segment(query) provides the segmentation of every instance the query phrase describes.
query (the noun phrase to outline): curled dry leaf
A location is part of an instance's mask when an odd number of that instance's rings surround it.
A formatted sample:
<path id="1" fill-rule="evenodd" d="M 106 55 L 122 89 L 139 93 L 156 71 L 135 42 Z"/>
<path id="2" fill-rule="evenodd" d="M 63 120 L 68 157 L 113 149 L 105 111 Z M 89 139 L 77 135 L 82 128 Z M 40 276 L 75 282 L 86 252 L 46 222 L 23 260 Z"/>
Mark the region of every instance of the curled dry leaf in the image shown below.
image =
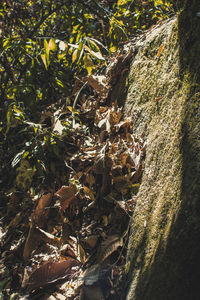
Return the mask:
<path id="1" fill-rule="evenodd" d="M 118 249 L 118 247 L 122 246 L 123 244 L 123 240 L 117 235 L 111 235 L 113 236 L 108 236 L 108 238 L 104 241 L 102 242 L 97 254 L 98 255 L 97 260 L 100 264 L 101 263 L 109 256 Z"/>
<path id="2" fill-rule="evenodd" d="M 61 202 L 61 206 L 62 210 L 63 210 L 67 209 L 72 202 L 76 200 L 76 187 L 74 186 L 62 186 L 60 190 L 59 190 L 54 194 L 56 195 L 60 198 Z"/>
<path id="3" fill-rule="evenodd" d="M 58 281 L 59 280 L 65 279 L 70 275 L 74 273 L 74 270 L 72 270 L 72 267 L 79 266 L 80 262 L 74 259 L 67 259 L 69 260 L 58 262 L 49 262 L 45 263 L 40 267 L 34 271 L 33 272 L 29 277 L 29 278 L 22 282 L 22 288 L 25 288 L 29 290 L 29 291 L 38 289 L 39 288 Z"/>

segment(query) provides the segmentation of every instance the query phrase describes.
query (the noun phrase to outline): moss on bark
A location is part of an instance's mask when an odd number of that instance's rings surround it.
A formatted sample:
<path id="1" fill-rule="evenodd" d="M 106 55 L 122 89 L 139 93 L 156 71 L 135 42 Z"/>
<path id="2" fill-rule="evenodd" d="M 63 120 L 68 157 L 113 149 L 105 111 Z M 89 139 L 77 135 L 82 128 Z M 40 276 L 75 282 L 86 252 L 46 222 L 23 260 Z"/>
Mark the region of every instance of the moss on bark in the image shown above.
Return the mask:
<path id="1" fill-rule="evenodd" d="M 200 75 L 200 18 L 196 15 L 195 0 L 192 0 L 190 9 L 186 8 L 177 18 L 171 20 L 147 33 L 145 40 L 137 42 L 138 51 L 132 63 L 129 79 L 129 88 L 124 110 L 127 115 L 132 115 L 138 135 L 144 134 L 147 142 L 147 150 L 145 164 L 145 169 L 137 199 L 137 204 L 134 214 L 127 258 L 127 263 L 131 263 L 126 299 L 145 300 L 164 300 L 181 299 L 194 300 L 200 298 L 200 286 L 199 282 L 200 268 Z M 188 19 L 191 15 L 193 19 L 187 24 Z"/>

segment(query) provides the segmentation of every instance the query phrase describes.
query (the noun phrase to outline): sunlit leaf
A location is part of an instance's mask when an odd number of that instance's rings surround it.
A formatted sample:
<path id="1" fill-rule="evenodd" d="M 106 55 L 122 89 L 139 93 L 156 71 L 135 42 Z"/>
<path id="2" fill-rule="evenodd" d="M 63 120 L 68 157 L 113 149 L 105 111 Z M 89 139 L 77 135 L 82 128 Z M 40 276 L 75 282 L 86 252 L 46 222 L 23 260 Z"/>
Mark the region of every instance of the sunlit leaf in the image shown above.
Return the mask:
<path id="1" fill-rule="evenodd" d="M 95 41 L 91 39 L 88 39 L 89 43 L 95 47 L 98 52 L 100 52 L 100 48 L 99 47 Z"/>
<path id="2" fill-rule="evenodd" d="M 67 106 L 68 110 L 74 114 L 77 114 L 78 116 L 79 112 L 71 106 Z"/>
<path id="3" fill-rule="evenodd" d="M 44 65 L 46 69 L 48 69 L 48 65 L 47 61 L 46 54 L 41 54 L 41 57 Z"/>
<path id="4" fill-rule="evenodd" d="M 94 16 L 91 14 L 89 14 L 85 13 L 84 16 L 86 19 L 94 19 Z"/>
<path id="5" fill-rule="evenodd" d="M 64 85 L 61 80 L 57 79 L 56 80 L 57 84 L 63 88 L 64 86 Z"/>
<path id="6" fill-rule="evenodd" d="M 69 46 L 73 48 L 78 49 L 79 46 L 75 44 L 69 43 L 68 44 Z"/>
<path id="7" fill-rule="evenodd" d="M 85 45 L 85 48 L 91 55 L 100 60 L 104 60 L 103 61 L 105 60 L 101 53 L 99 52 L 95 52 L 89 48 L 89 47 Z"/>
<path id="8" fill-rule="evenodd" d="M 54 39 L 52 37 L 49 41 L 48 46 L 49 50 L 54 51 L 57 49 L 57 46 Z"/>
<path id="9" fill-rule="evenodd" d="M 80 243 L 78 245 L 78 251 L 81 263 L 82 262 L 84 262 L 86 257 L 85 251 L 84 250 Z"/>
<path id="10" fill-rule="evenodd" d="M 75 49 L 72 55 L 72 62 L 73 62 L 77 59 L 78 53 L 78 49 Z"/>
<path id="11" fill-rule="evenodd" d="M 112 53 L 116 52 L 117 48 L 116 46 L 113 46 L 109 48 L 110 52 L 112 52 Z"/>
<path id="12" fill-rule="evenodd" d="M 107 52 L 108 51 L 107 47 L 106 47 L 99 41 L 93 37 L 89 37 L 91 38 L 87 38 L 88 40 L 93 41 L 97 44 L 104 48 Z"/>

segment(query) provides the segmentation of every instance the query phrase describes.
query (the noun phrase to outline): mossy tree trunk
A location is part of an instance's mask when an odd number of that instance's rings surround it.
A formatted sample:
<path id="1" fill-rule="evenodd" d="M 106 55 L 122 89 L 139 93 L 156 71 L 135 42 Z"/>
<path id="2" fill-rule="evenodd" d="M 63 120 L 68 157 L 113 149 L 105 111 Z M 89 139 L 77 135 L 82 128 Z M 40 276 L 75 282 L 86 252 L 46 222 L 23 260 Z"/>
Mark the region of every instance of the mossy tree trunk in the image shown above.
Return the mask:
<path id="1" fill-rule="evenodd" d="M 138 135 L 144 134 L 147 142 L 147 149 L 144 172 L 133 217 L 127 259 L 127 268 L 130 264 L 130 270 L 128 275 L 129 283 L 126 293 L 126 299 L 131 300 L 196 300 L 200 299 L 200 161 L 200 5 L 199 0 L 187 0 L 184 9 L 178 17 L 153 30 L 147 34 L 145 41 L 139 41 L 136 46 L 138 51 L 132 63 L 129 79 L 129 88 L 124 109 L 127 114 L 132 115 Z"/>

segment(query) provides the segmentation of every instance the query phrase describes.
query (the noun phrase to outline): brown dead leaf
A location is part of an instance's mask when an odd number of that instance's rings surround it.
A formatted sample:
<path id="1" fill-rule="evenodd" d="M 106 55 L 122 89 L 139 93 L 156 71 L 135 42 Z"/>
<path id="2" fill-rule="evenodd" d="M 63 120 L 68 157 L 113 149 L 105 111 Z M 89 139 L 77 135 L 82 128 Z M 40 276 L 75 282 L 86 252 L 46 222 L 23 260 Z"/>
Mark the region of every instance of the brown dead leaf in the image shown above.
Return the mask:
<path id="1" fill-rule="evenodd" d="M 61 255 L 65 257 L 69 257 L 75 259 L 76 259 L 76 255 L 73 249 L 69 245 L 65 244 L 61 249 L 60 254 L 61 252 Z"/>
<path id="2" fill-rule="evenodd" d="M 20 223 L 22 220 L 24 216 L 25 215 L 21 212 L 18 212 L 20 213 L 16 213 L 18 214 L 12 219 L 7 228 L 8 229 L 13 227 L 17 227 Z"/>
<path id="3" fill-rule="evenodd" d="M 157 53 L 156 55 L 158 58 L 161 54 L 163 50 L 163 43 L 159 48 Z"/>
<path id="4" fill-rule="evenodd" d="M 52 194 L 50 193 L 47 194 L 42 196 L 39 201 L 36 208 L 34 213 L 32 215 L 32 219 L 38 226 L 43 227 L 45 223 L 49 213 L 49 209 L 51 204 L 52 196 Z"/>
<path id="5" fill-rule="evenodd" d="M 38 235 L 40 239 L 47 243 L 52 244 L 50 245 L 55 245 L 60 247 L 61 245 L 61 240 L 62 239 L 58 238 L 52 234 L 49 233 L 39 228 L 37 228 L 38 232 Z"/>
<path id="6" fill-rule="evenodd" d="M 85 194 L 93 201 L 95 201 L 95 197 L 93 191 L 89 188 L 85 186 L 83 186 Z"/>
<path id="7" fill-rule="evenodd" d="M 123 120 L 115 125 L 117 133 L 121 128 L 127 128 L 128 130 L 131 126 L 131 119 L 125 119 L 127 120 Z"/>
<path id="8" fill-rule="evenodd" d="M 110 113 L 110 124 L 111 122 L 112 126 L 116 126 L 119 122 L 122 116 L 122 114 L 121 110 L 118 110 L 116 111 L 112 109 Z"/>
<path id="9" fill-rule="evenodd" d="M 89 247 L 91 249 L 93 249 L 97 244 L 98 240 L 98 236 L 96 235 L 92 235 L 83 239 L 81 239 L 82 245 L 83 243 L 84 248 Z"/>
<path id="10" fill-rule="evenodd" d="M 74 186 L 62 186 L 60 190 L 59 190 L 54 194 L 56 195 L 60 198 L 61 202 L 61 209 L 64 210 L 68 208 L 70 204 L 76 200 L 76 187 Z"/>
<path id="11" fill-rule="evenodd" d="M 39 268 L 32 272 L 32 273 L 27 280 L 23 281 L 22 286 L 24 288 L 28 289 L 29 291 L 38 289 L 39 288 L 58 281 L 58 280 L 65 279 L 70 275 L 73 274 L 74 270 L 72 270 L 72 267 L 81 265 L 80 264 L 80 262 L 74 259 L 67 259 L 69 260 L 58 262 L 49 262 L 42 264 Z"/>
<path id="12" fill-rule="evenodd" d="M 96 76 L 92 75 L 94 76 L 89 76 L 82 79 L 86 81 L 87 81 L 88 85 L 92 87 L 100 96 L 102 98 L 106 98 L 108 94 L 109 89 L 108 88 L 106 84 L 105 85 L 106 77 L 104 76 Z"/>
<path id="13" fill-rule="evenodd" d="M 36 225 L 31 224 L 29 230 L 29 231 L 24 248 L 23 256 L 25 260 L 26 259 L 30 258 L 30 257 L 32 253 L 37 247 L 39 243 L 39 238 L 38 229 L 34 226 Z"/>

